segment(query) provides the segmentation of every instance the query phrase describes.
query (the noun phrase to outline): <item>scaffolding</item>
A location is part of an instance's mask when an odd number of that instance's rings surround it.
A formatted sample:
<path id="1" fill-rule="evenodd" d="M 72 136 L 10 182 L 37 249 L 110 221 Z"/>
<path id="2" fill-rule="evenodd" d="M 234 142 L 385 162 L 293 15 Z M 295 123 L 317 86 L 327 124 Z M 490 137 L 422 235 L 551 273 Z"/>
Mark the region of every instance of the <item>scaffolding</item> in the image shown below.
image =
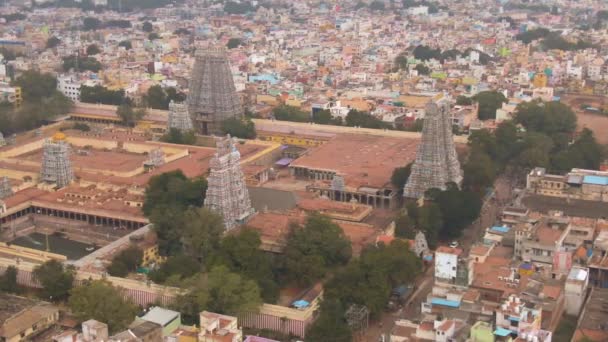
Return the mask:
<path id="1" fill-rule="evenodd" d="M 169 105 L 168 129 L 174 128 L 179 130 L 183 132 L 193 130 L 193 125 L 189 113 L 187 105 L 184 103 L 176 103 L 171 101 Z"/>
<path id="2" fill-rule="evenodd" d="M 189 88 L 188 101 L 188 110 L 198 133 L 207 135 L 220 133 L 220 123 L 229 118 L 239 118 L 243 116 L 243 109 L 235 87 L 226 49 L 222 47 L 217 48 L 197 49 L 195 56 L 195 63 L 192 71 Z"/>
<path id="3" fill-rule="evenodd" d="M 2 177 L 0 180 L 0 199 L 8 197 L 12 195 L 13 193 L 8 177 Z"/>
<path id="4" fill-rule="evenodd" d="M 345 319 L 352 332 L 364 332 L 368 328 L 369 324 L 369 311 L 366 306 L 356 304 L 352 304 L 347 310 L 345 314 Z"/>
<path id="5" fill-rule="evenodd" d="M 165 164 L 165 156 L 164 152 L 161 148 L 157 148 L 152 150 L 149 152 L 148 160 L 145 162 L 145 166 L 152 167 L 158 167 L 164 164 Z"/>
<path id="6" fill-rule="evenodd" d="M 224 138 L 219 138 L 216 142 L 217 150 L 215 155 L 210 162 L 210 171 L 204 206 L 218 213 L 223 217 L 226 229 L 230 230 L 240 224 L 243 224 L 254 212 L 251 203 L 243 172 L 240 165 L 240 154 L 236 148 L 233 140 L 229 135 Z"/>
<path id="7" fill-rule="evenodd" d="M 445 190 L 448 183 L 452 182 L 460 185 L 462 179 L 462 175 L 453 140 L 451 120 L 450 119 L 450 103 L 448 99 L 443 98 L 436 101 L 432 100 L 427 103 L 425 110 L 425 115 L 422 134 L 422 140 L 418 148 L 411 174 L 404 188 L 404 197 L 417 199 L 423 197 L 425 193 L 428 189 L 435 188 Z"/>
<path id="8" fill-rule="evenodd" d="M 59 188 L 65 187 L 73 181 L 74 177 L 69 157 L 70 153 L 70 147 L 66 139 L 65 135 L 61 133 L 57 133 L 51 139 L 47 139 L 44 143 L 41 172 L 41 181 L 48 183 L 54 183 Z"/>

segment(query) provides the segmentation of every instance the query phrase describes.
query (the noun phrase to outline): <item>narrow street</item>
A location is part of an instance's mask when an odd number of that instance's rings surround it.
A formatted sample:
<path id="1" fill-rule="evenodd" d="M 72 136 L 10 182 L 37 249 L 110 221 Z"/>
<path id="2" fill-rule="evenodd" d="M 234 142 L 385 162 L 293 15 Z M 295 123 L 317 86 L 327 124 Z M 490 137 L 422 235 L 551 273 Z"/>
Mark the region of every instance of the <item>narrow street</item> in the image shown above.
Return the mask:
<path id="1" fill-rule="evenodd" d="M 402 319 L 415 320 L 420 317 L 421 308 L 421 304 L 432 290 L 434 269 L 431 264 L 422 275 L 420 275 L 416 281 L 416 290 L 408 299 L 404 306 L 396 312 L 384 312 L 381 319 L 370 323 L 369 328 L 362 334 L 358 334 L 353 337 L 353 341 L 364 342 L 370 342 L 383 341 L 381 336 L 385 337 L 384 341 L 388 341 L 388 338 L 396 320 Z M 495 224 L 502 210 L 511 203 L 514 194 L 513 191 L 514 186 L 506 176 L 502 175 L 495 181 L 494 195 L 484 203 L 479 218 L 470 225 L 463 233 L 459 241 L 461 246 L 467 255 L 472 245 L 480 241 L 483 236 L 485 229 Z"/>

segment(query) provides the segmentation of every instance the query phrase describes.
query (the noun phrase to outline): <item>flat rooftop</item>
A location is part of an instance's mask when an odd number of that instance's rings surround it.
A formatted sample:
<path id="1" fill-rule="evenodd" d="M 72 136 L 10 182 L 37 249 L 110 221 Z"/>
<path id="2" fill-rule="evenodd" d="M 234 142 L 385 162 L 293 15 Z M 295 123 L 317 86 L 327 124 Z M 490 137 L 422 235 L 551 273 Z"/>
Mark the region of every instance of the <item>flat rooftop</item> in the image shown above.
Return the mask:
<path id="1" fill-rule="evenodd" d="M 291 163 L 290 167 L 295 167 L 336 172 L 338 174 L 344 176 L 346 186 L 357 189 L 361 187 L 368 187 L 380 189 L 391 186 L 390 181 L 393 170 L 398 167 L 403 167 L 415 159 L 419 139 L 413 139 L 354 134 L 340 134 L 324 144 L 312 150 L 307 154 Z"/>
<path id="2" fill-rule="evenodd" d="M 73 147 L 70 155 L 70 159 L 74 170 L 91 169 L 125 172 L 136 169 L 142 166 L 147 159 L 147 155 L 114 150 L 110 151 L 95 149 L 81 150 L 87 152 L 80 153 L 76 152 L 80 149 Z M 34 151 L 17 156 L 20 160 L 38 163 L 42 162 L 43 152 L 42 148 Z"/>
<path id="3" fill-rule="evenodd" d="M 527 194 L 522 200 L 522 204 L 531 210 L 547 214 L 551 211 L 558 210 L 562 212 L 567 216 L 572 216 L 592 218 L 608 218 L 608 202 L 593 201 L 573 199 L 569 199 L 532 194 Z"/>

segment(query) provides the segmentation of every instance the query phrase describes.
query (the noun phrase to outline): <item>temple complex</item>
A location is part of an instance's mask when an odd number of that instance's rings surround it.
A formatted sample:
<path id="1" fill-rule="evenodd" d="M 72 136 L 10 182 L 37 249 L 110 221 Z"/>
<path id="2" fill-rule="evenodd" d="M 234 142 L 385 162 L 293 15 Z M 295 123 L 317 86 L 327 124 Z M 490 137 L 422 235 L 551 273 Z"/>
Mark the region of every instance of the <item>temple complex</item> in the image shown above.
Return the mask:
<path id="1" fill-rule="evenodd" d="M 217 152 L 210 162 L 210 173 L 207 179 L 208 183 L 204 206 L 221 214 L 227 229 L 232 229 L 237 225 L 244 222 L 253 212 L 248 190 L 245 182 L 245 178 L 240 165 L 240 154 L 236 148 L 232 138 L 228 135 L 226 138 L 222 138 L 217 141 Z"/>
<path id="2" fill-rule="evenodd" d="M 421 198 L 427 190 L 432 188 L 445 189 L 447 183 L 453 182 L 459 185 L 462 179 L 462 175 L 454 144 L 452 132 L 452 127 L 450 119 L 450 103 L 448 99 L 442 97 L 438 99 L 429 101 L 426 106 L 426 113 L 422 135 L 422 140 L 418 147 L 411 174 L 404 188 L 404 197 L 411 198 Z"/>
<path id="3" fill-rule="evenodd" d="M 59 188 L 65 187 L 71 183 L 74 177 L 69 156 L 70 154 L 70 147 L 66 139 L 65 134 L 58 132 L 52 138 L 45 141 L 43 151 L 41 173 L 41 180 L 47 183 L 54 183 Z"/>
<path id="4" fill-rule="evenodd" d="M 196 55 L 196 60 L 192 71 L 189 89 L 188 102 L 188 109 L 191 116 L 197 132 L 206 135 L 219 133 L 221 122 L 229 118 L 235 117 L 240 118 L 243 114 L 243 109 L 235 87 L 230 65 L 224 48 L 210 48 L 205 50 L 197 50 Z"/>
<path id="5" fill-rule="evenodd" d="M 169 105 L 168 120 L 168 129 L 174 128 L 179 130 L 183 132 L 192 130 L 193 128 L 192 122 L 189 113 L 187 104 L 183 103 L 178 103 L 171 101 Z"/>

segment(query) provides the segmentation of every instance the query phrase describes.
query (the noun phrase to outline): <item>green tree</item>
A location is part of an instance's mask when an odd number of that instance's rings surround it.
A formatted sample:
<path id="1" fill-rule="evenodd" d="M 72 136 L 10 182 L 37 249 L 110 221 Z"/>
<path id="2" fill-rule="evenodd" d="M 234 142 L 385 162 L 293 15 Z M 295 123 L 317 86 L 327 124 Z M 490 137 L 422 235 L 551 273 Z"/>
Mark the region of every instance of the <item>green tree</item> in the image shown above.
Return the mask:
<path id="1" fill-rule="evenodd" d="M 42 298 L 55 301 L 61 301 L 67 298 L 71 289 L 72 289 L 74 278 L 73 271 L 65 268 L 63 264 L 56 260 L 52 259 L 41 265 L 35 267 L 33 273 L 34 278 L 42 285 L 42 289 L 41 294 Z"/>
<path id="2" fill-rule="evenodd" d="M 125 93 L 123 89 L 117 90 L 110 90 L 100 85 L 98 85 L 91 87 L 83 85 L 81 89 L 80 101 L 88 103 L 98 103 L 112 105 L 119 105 L 123 104 L 130 103 L 129 99 L 125 97 Z"/>
<path id="3" fill-rule="evenodd" d="M 255 124 L 251 119 L 247 118 L 238 118 L 235 117 L 224 120 L 221 124 L 221 130 L 224 135 L 226 134 L 243 139 L 253 139 L 256 137 Z"/>
<path id="4" fill-rule="evenodd" d="M 199 313 L 203 310 L 211 311 L 224 314 L 235 315 L 246 312 L 256 312 L 262 303 L 260 295 L 260 290 L 254 281 L 243 277 L 237 273 L 233 273 L 225 266 L 216 266 L 207 274 L 200 273 L 185 281 L 183 283 L 187 284 L 188 291 L 177 298 L 173 306 L 174 309 L 182 313 L 184 322 L 190 324 L 197 322 Z"/>
<path id="5" fill-rule="evenodd" d="M 402 191 L 411 173 L 412 163 L 410 163 L 404 167 L 399 167 L 394 169 L 391 178 L 391 182 L 394 187 L 400 191 Z"/>
<path id="6" fill-rule="evenodd" d="M 10 266 L 5 270 L 4 274 L 0 275 L 0 291 L 10 293 L 19 293 L 20 289 L 17 281 L 18 269 L 14 266 Z"/>
<path id="7" fill-rule="evenodd" d="M 101 280 L 95 280 L 85 285 L 76 287 L 70 291 L 70 296 L 68 305 L 72 313 L 80 320 L 93 319 L 107 323 L 111 334 L 125 329 L 134 319 L 138 311 L 136 306 L 129 301 L 125 300 L 120 291 L 109 283 Z"/>
<path id="8" fill-rule="evenodd" d="M 414 48 L 413 53 L 415 58 L 419 60 L 431 60 L 429 59 L 441 60 L 442 56 L 441 50 L 437 49 L 433 49 L 429 47 L 423 45 L 419 45 Z"/>
<path id="9" fill-rule="evenodd" d="M 394 63 L 398 69 L 403 70 L 407 69 L 408 63 L 408 57 L 406 53 L 400 53 L 395 59 Z"/>
<path id="10" fill-rule="evenodd" d="M 182 251 L 182 237 L 184 233 L 184 218 L 186 209 L 191 206 L 196 207 L 202 206 L 207 186 L 207 181 L 203 178 L 189 179 L 179 170 L 165 173 L 152 177 L 149 182 L 145 194 L 143 209 L 144 214 L 149 218 L 159 239 L 159 249 L 162 255 L 176 255 Z"/>
<path id="11" fill-rule="evenodd" d="M 118 45 L 119 47 L 123 47 L 127 50 L 133 49 L 132 48 L 132 43 L 129 41 L 120 41 Z"/>
<path id="12" fill-rule="evenodd" d="M 448 240 L 460 236 L 461 232 L 465 228 L 478 218 L 481 210 L 481 197 L 476 193 L 459 190 L 456 184 L 452 183 L 448 183 L 446 190 L 437 192 L 433 197 L 439 208 L 443 219 L 443 226 L 439 234 L 439 239 Z"/>
<path id="13" fill-rule="evenodd" d="M 319 124 L 330 125 L 342 125 L 342 119 L 339 117 L 333 118 L 331 114 L 330 110 L 324 109 L 326 110 L 321 110 L 317 111 L 312 114 L 312 122 Z"/>
<path id="14" fill-rule="evenodd" d="M 142 119 L 146 115 L 146 111 L 142 108 L 134 109 L 130 104 L 124 104 L 117 107 L 116 113 L 121 119 L 123 124 L 130 127 L 134 127 L 138 121 Z"/>
<path id="15" fill-rule="evenodd" d="M 49 49 L 57 47 L 61 42 L 62 41 L 58 38 L 54 36 L 51 36 L 51 37 L 47 39 L 46 46 L 47 49 Z"/>
<path id="16" fill-rule="evenodd" d="M 428 67 L 421 63 L 419 64 L 417 64 L 414 69 L 418 72 L 419 75 L 429 75 L 431 71 Z"/>
<path id="17" fill-rule="evenodd" d="M 192 130 L 184 132 L 176 128 L 170 128 L 166 134 L 162 136 L 160 140 L 164 142 L 176 144 L 188 145 L 192 145 L 196 144 L 197 139 L 194 131 Z"/>
<path id="18" fill-rule="evenodd" d="M 72 56 L 67 56 L 63 58 L 63 62 L 62 66 L 64 71 L 74 70 L 79 72 L 89 70 L 87 71 L 97 72 L 101 70 L 103 65 L 93 57 L 87 57 L 71 55 Z"/>
<path id="19" fill-rule="evenodd" d="M 553 138 L 560 133 L 572 134 L 576 128 L 576 116 L 569 106 L 558 102 L 551 102 L 534 101 L 530 102 L 523 102 L 517 106 L 515 114 L 515 122 L 520 124 L 525 127 L 527 131 L 531 131 L 543 133 Z"/>
<path id="20" fill-rule="evenodd" d="M 283 105 L 274 108 L 273 111 L 274 118 L 277 120 L 291 121 L 296 122 L 307 122 L 311 119 L 309 113 L 302 111 L 298 108 L 291 106 Z"/>
<path id="21" fill-rule="evenodd" d="M 154 29 L 153 25 L 149 21 L 145 21 L 142 25 L 142 30 L 145 32 L 149 33 L 153 31 Z"/>
<path id="22" fill-rule="evenodd" d="M 322 302 L 319 316 L 310 327 L 306 334 L 306 341 L 317 342 L 348 342 L 352 341 L 352 333 L 346 321 L 345 316 L 346 310 L 340 301 L 336 299 L 329 299 L 325 298 Z"/>
<path id="23" fill-rule="evenodd" d="M 354 127 L 372 128 L 375 129 L 384 128 L 387 126 L 381 120 L 374 116 L 366 112 L 359 111 L 357 110 L 351 109 L 345 118 L 345 122 L 347 126 Z"/>
<path id="24" fill-rule="evenodd" d="M 292 226 L 287 241 L 284 259 L 287 276 L 287 280 L 303 286 L 309 285 L 323 277 L 328 269 L 340 265 L 345 264 L 350 258 L 352 254 L 352 249 L 350 241 L 346 238 L 341 228 L 327 217 L 319 214 L 310 214 L 303 228 L 297 225 Z"/>
<path id="25" fill-rule="evenodd" d="M 473 104 L 473 99 L 469 97 L 463 95 L 459 95 L 456 99 L 456 105 L 468 106 Z"/>
<path id="26" fill-rule="evenodd" d="M 44 98 L 50 97 L 56 93 L 57 79 L 52 75 L 48 73 L 40 73 L 39 71 L 31 70 L 27 70 L 17 77 L 13 84 L 15 86 L 21 87 L 24 101 L 29 102 L 37 102 Z"/>
<path id="27" fill-rule="evenodd" d="M 86 54 L 90 56 L 99 54 L 101 51 L 99 47 L 95 44 L 92 44 L 88 46 L 86 50 Z"/>
<path id="28" fill-rule="evenodd" d="M 221 237 L 225 230 L 223 219 L 219 214 L 206 208 L 189 208 L 184 214 L 182 243 L 184 247 L 184 252 L 188 255 L 204 262 L 213 257 L 218 250 Z"/>
<path id="29" fill-rule="evenodd" d="M 496 178 L 497 174 L 497 169 L 493 161 L 488 154 L 483 151 L 477 149 L 472 151 L 463 167 L 464 176 L 463 179 L 463 188 L 473 192 L 482 193 L 484 192 L 486 188 L 491 186 Z"/>
<path id="30" fill-rule="evenodd" d="M 273 272 L 271 259 L 266 253 L 260 250 L 261 240 L 258 232 L 251 229 L 244 229 L 235 235 L 229 235 L 222 239 L 220 245 L 220 250 L 218 254 L 218 259 L 213 264 L 222 264 L 228 266 L 231 271 L 247 277 L 256 281 L 261 290 L 262 297 L 266 303 L 274 303 L 278 299 L 279 289 Z"/>
<path id="31" fill-rule="evenodd" d="M 595 170 L 599 169 L 602 161 L 606 158 L 607 154 L 605 148 L 598 143 L 593 135 L 593 132 L 586 128 L 585 128 L 574 142 L 566 148 L 554 155 L 551 161 L 551 170 L 558 173 L 565 173 L 574 168 L 590 169 Z"/>
<path id="32" fill-rule="evenodd" d="M 91 17 L 85 17 L 83 21 L 83 27 L 84 31 L 87 31 L 96 30 L 101 26 L 102 22 L 98 19 Z"/>
<path id="33" fill-rule="evenodd" d="M 338 300 L 342 307 L 347 308 L 352 304 L 365 305 L 370 311 L 371 317 L 377 317 L 383 312 L 389 298 L 392 289 L 397 286 L 411 283 L 420 272 L 421 268 L 420 259 L 410 251 L 408 243 L 400 240 L 396 240 L 387 245 L 369 246 L 364 249 L 359 260 L 353 260 L 348 266 L 337 271 L 334 277 L 326 283 L 324 297 L 328 301 Z M 321 310 L 323 315 L 323 304 Z"/>
<path id="34" fill-rule="evenodd" d="M 158 207 L 165 206 L 173 206 L 181 209 L 185 209 L 191 206 L 200 207 L 204 204 L 204 197 L 207 187 L 207 182 L 203 177 L 191 179 L 187 178 L 181 170 L 176 170 L 151 177 L 145 192 L 145 197 L 143 207 L 143 211 L 146 216 L 150 216 Z"/>
<path id="35" fill-rule="evenodd" d="M 130 272 L 134 272 L 141 265 L 143 257 L 143 252 L 136 245 L 132 245 L 115 256 L 112 261 L 107 270 L 110 275 L 120 277 L 124 277 Z"/>
<path id="36" fill-rule="evenodd" d="M 185 280 L 196 275 L 202 268 L 200 263 L 196 259 L 186 255 L 180 254 L 182 255 L 171 256 L 158 268 L 148 274 L 149 279 L 156 283 L 161 284 L 172 281 L 176 281 L 181 287 Z"/>
<path id="37" fill-rule="evenodd" d="M 478 102 L 479 109 L 478 110 L 478 116 L 480 120 L 495 119 L 496 115 L 496 110 L 502 107 L 502 104 L 507 102 L 506 97 L 501 93 L 497 91 L 484 91 L 479 93 L 474 96 L 474 100 Z"/>
<path id="38" fill-rule="evenodd" d="M 167 97 L 164 91 L 160 85 L 154 85 L 149 87 L 147 92 L 144 96 L 144 101 L 148 107 L 155 109 L 159 109 L 166 110 L 168 109 L 168 104 Z"/>
<path id="39" fill-rule="evenodd" d="M 148 40 L 152 41 L 155 40 L 159 39 L 161 37 L 155 32 L 153 32 L 148 35 Z"/>
<path id="40" fill-rule="evenodd" d="M 243 45 L 243 41 L 239 38 L 230 38 L 228 42 L 227 43 L 227 48 L 229 49 L 233 49 Z"/>
<path id="41" fill-rule="evenodd" d="M 257 312 L 262 302 L 258 285 L 252 280 L 243 277 L 236 273 L 230 272 L 228 268 L 224 266 L 217 266 L 212 269 L 208 277 L 210 298 L 208 307 L 210 311 L 223 314 L 234 315 L 246 312 Z"/>
<path id="42" fill-rule="evenodd" d="M 371 11 L 384 11 L 385 9 L 385 5 L 383 1 L 375 0 L 370 3 L 369 7 Z"/>

